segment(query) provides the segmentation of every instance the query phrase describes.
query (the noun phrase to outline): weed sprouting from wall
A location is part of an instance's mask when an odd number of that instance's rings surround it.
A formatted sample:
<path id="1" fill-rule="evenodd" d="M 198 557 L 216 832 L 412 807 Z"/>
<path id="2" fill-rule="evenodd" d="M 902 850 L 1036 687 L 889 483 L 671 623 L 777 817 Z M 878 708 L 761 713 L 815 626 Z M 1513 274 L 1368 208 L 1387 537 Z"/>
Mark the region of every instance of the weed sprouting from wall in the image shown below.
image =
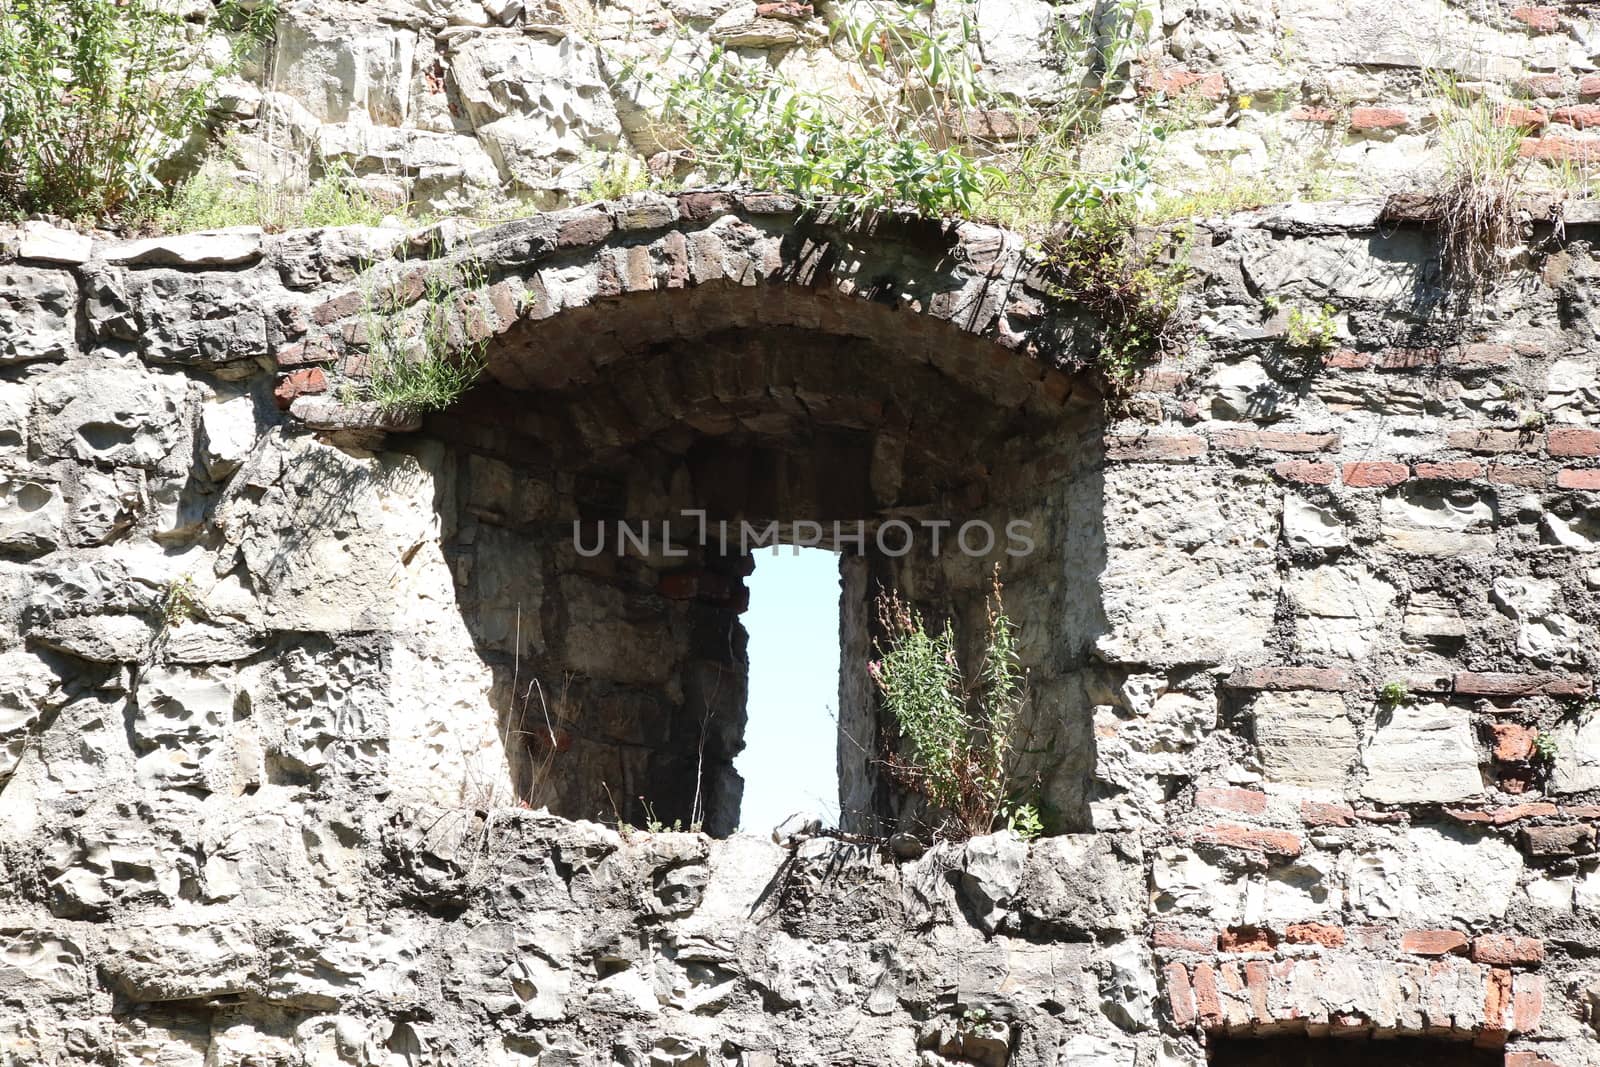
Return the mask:
<path id="1" fill-rule="evenodd" d="M 878 598 L 879 621 L 886 636 L 877 644 L 878 658 L 869 665 L 871 677 L 904 744 L 886 754 L 885 763 L 891 776 L 903 787 L 927 799 L 943 819 L 933 830 L 939 838 L 962 839 L 1004 828 L 1035 837 L 1041 828 L 1037 806 L 1013 796 L 1010 778 L 1013 727 L 1027 699 L 1027 680 L 1018 658 L 1017 630 L 1003 608 L 998 574 L 991 593 L 982 663 L 970 684 L 957 657 L 953 628 L 930 629 L 918 612 L 892 591 Z"/>
<path id="2" fill-rule="evenodd" d="M 485 281 L 482 265 L 469 259 L 449 264 L 430 265 L 409 283 L 421 289 L 414 301 L 406 300 L 400 285 L 381 286 L 370 280 L 363 291 L 365 305 L 363 321 L 367 337 L 367 376 L 363 399 L 376 403 L 386 414 L 407 416 L 445 409 L 466 393 L 482 375 L 487 363 L 489 311 L 480 301 Z"/>
<path id="3" fill-rule="evenodd" d="M 1506 121 L 1504 107 L 1462 85 L 1451 75 L 1434 70 L 1431 75 L 1444 169 L 1436 195 L 1441 239 L 1441 263 L 1445 282 L 1464 303 L 1482 297 L 1506 271 L 1524 235 L 1516 201 L 1524 166 L 1518 152 L 1529 128 Z"/>

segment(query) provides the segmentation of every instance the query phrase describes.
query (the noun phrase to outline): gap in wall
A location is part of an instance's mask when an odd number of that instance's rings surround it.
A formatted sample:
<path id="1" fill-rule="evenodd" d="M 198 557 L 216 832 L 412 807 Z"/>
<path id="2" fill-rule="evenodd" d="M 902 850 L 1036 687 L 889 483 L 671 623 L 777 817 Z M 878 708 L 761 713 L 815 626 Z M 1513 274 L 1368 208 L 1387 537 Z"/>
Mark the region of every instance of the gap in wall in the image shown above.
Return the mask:
<path id="1" fill-rule="evenodd" d="M 828 827 L 839 824 L 838 730 L 840 582 L 838 554 L 825 549 L 784 546 L 754 554 L 755 571 L 746 580 L 751 603 L 742 620 L 748 636 L 749 677 L 744 748 L 734 762 L 744 781 L 739 827 L 744 831 L 763 835 L 796 811 L 817 814 Z"/>

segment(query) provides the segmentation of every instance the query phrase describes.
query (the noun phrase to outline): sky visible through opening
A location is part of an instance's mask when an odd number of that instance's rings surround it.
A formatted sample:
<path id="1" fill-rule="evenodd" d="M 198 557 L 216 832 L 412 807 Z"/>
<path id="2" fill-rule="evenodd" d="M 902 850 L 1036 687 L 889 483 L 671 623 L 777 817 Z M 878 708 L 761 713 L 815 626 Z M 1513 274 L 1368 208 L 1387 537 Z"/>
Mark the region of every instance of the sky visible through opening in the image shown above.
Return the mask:
<path id="1" fill-rule="evenodd" d="M 838 555 L 824 549 L 783 547 L 776 556 L 766 549 L 755 553 L 755 571 L 748 580 L 750 605 L 742 620 L 748 634 L 749 690 L 745 747 L 734 763 L 745 781 L 740 822 L 743 831 L 764 835 L 796 810 L 821 814 L 826 825 L 838 825 L 837 731 L 840 579 Z"/>

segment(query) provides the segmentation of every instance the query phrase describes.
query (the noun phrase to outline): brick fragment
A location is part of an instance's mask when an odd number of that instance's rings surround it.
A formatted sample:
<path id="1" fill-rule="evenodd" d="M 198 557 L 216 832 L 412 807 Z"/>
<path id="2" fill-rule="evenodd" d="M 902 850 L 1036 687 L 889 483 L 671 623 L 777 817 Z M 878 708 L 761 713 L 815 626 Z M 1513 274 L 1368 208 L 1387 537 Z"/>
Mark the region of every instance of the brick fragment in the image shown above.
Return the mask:
<path id="1" fill-rule="evenodd" d="M 1336 109 L 1318 106 L 1299 106 L 1292 110 L 1289 117 L 1292 120 L 1326 125 L 1336 123 L 1340 117 Z"/>
<path id="2" fill-rule="evenodd" d="M 1292 666 L 1269 666 L 1256 668 L 1239 668 L 1227 678 L 1226 686 L 1234 689 L 1279 690 L 1307 689 L 1321 691 L 1347 691 L 1351 685 L 1347 672 L 1341 668 L 1300 667 Z"/>
<path id="3" fill-rule="evenodd" d="M 1542 435 L 1518 430 L 1490 429 L 1449 430 L 1446 435 L 1446 443 L 1449 448 L 1497 454 L 1511 452 L 1533 452 L 1538 450 L 1542 443 Z"/>
<path id="4" fill-rule="evenodd" d="M 324 370 L 319 367 L 307 367 L 289 373 L 278 383 L 274 390 L 274 396 L 277 407 L 281 410 L 288 410 L 294 399 L 302 396 L 324 394 L 327 389 L 327 379 Z"/>
<path id="5" fill-rule="evenodd" d="M 1170 924 L 1158 924 L 1153 931 L 1153 946 L 1158 949 L 1211 953 L 1216 949 L 1218 935 L 1214 930 L 1208 931 L 1191 932 Z"/>
<path id="6" fill-rule="evenodd" d="M 1181 435 L 1159 436 L 1143 434 L 1108 435 L 1105 440 L 1107 458 L 1116 461 L 1160 461 L 1183 460 L 1194 458 L 1205 453 L 1207 446 L 1206 439 L 1197 435 Z"/>
<path id="7" fill-rule="evenodd" d="M 1354 825 L 1356 817 L 1353 807 L 1345 804 L 1314 801 L 1302 801 L 1300 807 L 1301 820 L 1309 827 L 1344 827 Z"/>
<path id="8" fill-rule="evenodd" d="M 799 3 L 792 0 L 777 0 L 777 2 L 761 3 L 757 4 L 756 13 L 758 17 L 792 20 L 802 20 L 811 18 L 815 12 L 811 3 Z"/>
<path id="9" fill-rule="evenodd" d="M 1219 1026 L 1224 1020 L 1217 988 L 1215 971 L 1211 965 L 1202 963 L 1194 968 L 1192 984 L 1198 1020 L 1202 1027 L 1209 1029 Z"/>
<path id="10" fill-rule="evenodd" d="M 1337 471 L 1334 465 L 1303 460 L 1285 460 L 1276 464 L 1271 468 L 1274 474 L 1287 481 L 1309 485 L 1331 485 L 1335 479 Z"/>
<path id="11" fill-rule="evenodd" d="M 1299 835 L 1290 831 L 1245 826 L 1234 824 L 1219 824 L 1201 829 L 1195 835 L 1197 839 L 1221 846 L 1273 855 L 1291 857 L 1298 856 L 1302 850 L 1302 842 Z"/>
<path id="12" fill-rule="evenodd" d="M 1495 723 L 1492 728 L 1494 737 L 1494 759 L 1502 761 L 1510 762 L 1529 760 L 1534 754 L 1534 740 L 1539 732 L 1534 728 L 1512 723 Z"/>
<path id="13" fill-rule="evenodd" d="M 1186 1029 L 1194 1025 L 1197 1016 L 1194 991 L 1190 983 L 1187 969 L 1182 963 L 1169 963 L 1164 969 L 1168 1001 L 1174 1023 L 1180 1029 Z"/>
<path id="14" fill-rule="evenodd" d="M 1554 122 L 1566 124 L 1578 129 L 1600 125 L 1600 105 L 1586 104 L 1562 107 L 1555 109 L 1550 116 Z"/>
<path id="15" fill-rule="evenodd" d="M 591 207 L 578 209 L 562 218 L 557 226 L 556 243 L 558 248 L 582 247 L 595 244 L 607 238 L 615 229 L 615 219 L 601 208 Z"/>
<path id="16" fill-rule="evenodd" d="M 1346 485 L 1357 488 L 1379 488 L 1393 486 L 1405 481 L 1411 472 L 1406 464 L 1389 461 L 1347 462 L 1343 467 L 1343 480 Z"/>
<path id="17" fill-rule="evenodd" d="M 1550 455 L 1563 458 L 1600 458 L 1600 430 L 1571 426 L 1551 428 L 1547 436 L 1547 448 Z"/>
<path id="18" fill-rule="evenodd" d="M 1414 465 L 1414 476 L 1419 479 L 1461 481 L 1477 479 L 1484 474 L 1484 467 L 1476 461 L 1449 461 L 1445 462 L 1419 462 Z"/>
<path id="19" fill-rule="evenodd" d="M 1271 971 L 1269 963 L 1264 960 L 1252 960 L 1246 962 L 1244 966 L 1246 986 L 1250 1001 L 1252 1022 L 1259 1024 L 1271 1021 L 1268 997 L 1271 983 Z"/>
<path id="20" fill-rule="evenodd" d="M 1578 84 L 1578 92 L 1580 96 L 1600 96 L 1600 74 L 1593 73 L 1580 76 Z"/>
<path id="21" fill-rule="evenodd" d="M 1376 356 L 1376 366 L 1381 370 L 1403 370 L 1437 366 L 1443 358 L 1442 352 L 1436 348 L 1389 348 L 1382 351 Z"/>
<path id="22" fill-rule="evenodd" d="M 1557 472 L 1556 481 L 1558 488 L 1573 490 L 1600 490 L 1600 468 L 1564 468 Z"/>
<path id="23" fill-rule="evenodd" d="M 1409 124 L 1409 117 L 1406 112 L 1397 108 L 1377 107 L 1356 107 L 1351 110 L 1349 123 L 1351 130 L 1362 131 L 1381 131 L 1404 128 Z"/>
<path id="24" fill-rule="evenodd" d="M 1560 28 L 1560 14 L 1558 8 L 1550 6 L 1520 6 L 1513 8 L 1510 12 L 1511 17 L 1523 23 L 1531 29 L 1540 32 L 1551 32 Z"/>
<path id="25" fill-rule="evenodd" d="M 311 310 L 312 320 L 318 325 L 325 326 L 355 313 L 363 308 L 364 298 L 360 292 L 346 292 L 324 302 Z"/>
<path id="26" fill-rule="evenodd" d="M 1515 967 L 1539 965 L 1544 958 L 1544 944 L 1539 938 L 1500 934 L 1479 936 L 1473 939 L 1470 956 L 1473 961 L 1489 965 Z"/>
<path id="27" fill-rule="evenodd" d="M 1342 947 L 1346 942 L 1346 933 L 1344 928 L 1340 926 L 1310 922 L 1289 924 L 1285 930 L 1284 940 L 1291 944 L 1314 944 L 1326 947 Z"/>
<path id="28" fill-rule="evenodd" d="M 1485 976 L 1484 1029 L 1493 1032 L 1502 1033 L 1506 1031 L 1513 992 L 1513 975 L 1510 970 L 1502 968 L 1491 968 Z"/>
<path id="29" fill-rule="evenodd" d="M 1336 450 L 1341 440 L 1339 433 L 1316 433 L 1261 430 L 1223 430 L 1212 435 L 1212 442 L 1216 447 L 1231 451 L 1253 451 L 1257 450 L 1296 453 L 1309 453 Z"/>
<path id="30" fill-rule="evenodd" d="M 1270 952 L 1277 946 L 1277 936 L 1268 928 L 1246 925 L 1231 927 L 1222 931 L 1218 938 L 1217 947 L 1220 952 L 1236 953 L 1249 952 Z"/>
<path id="31" fill-rule="evenodd" d="M 1523 1034 L 1533 1032 L 1538 1028 L 1542 1015 L 1546 982 L 1542 976 L 1524 973 L 1516 975 L 1514 980 L 1512 1033 Z"/>
<path id="32" fill-rule="evenodd" d="M 1526 75 L 1520 79 L 1518 84 L 1523 91 L 1532 97 L 1556 98 L 1565 95 L 1565 87 L 1562 76 L 1556 73 L 1535 73 Z"/>
<path id="33" fill-rule="evenodd" d="M 1509 825 L 1523 819 L 1554 816 L 1560 812 L 1557 806 L 1546 802 L 1528 802 L 1494 809 L 1490 814 L 1491 822 L 1498 826 Z"/>
<path id="34" fill-rule="evenodd" d="M 1486 477 L 1491 484 L 1514 486 L 1528 488 L 1542 488 L 1547 485 L 1548 477 L 1543 468 L 1533 465 L 1515 465 L 1496 462 L 1489 464 Z"/>
<path id="35" fill-rule="evenodd" d="M 1227 85 L 1221 73 L 1202 74 L 1188 69 L 1177 68 L 1153 71 L 1147 78 L 1146 88 L 1151 91 L 1159 91 L 1171 96 L 1191 93 L 1212 100 L 1219 100 L 1227 96 Z"/>
<path id="36" fill-rule="evenodd" d="M 1266 809 L 1266 794 L 1260 791 L 1235 788 L 1215 787 L 1207 787 L 1197 791 L 1196 804 L 1200 807 L 1246 814 L 1262 814 Z"/>
<path id="37" fill-rule="evenodd" d="M 1560 674 L 1553 671 L 1542 671 L 1531 674 L 1516 674 L 1491 671 L 1457 671 L 1453 683 L 1456 692 L 1473 696 L 1510 697 L 1533 696 L 1586 696 L 1589 691 L 1589 678 L 1581 674 Z"/>
<path id="38" fill-rule="evenodd" d="M 1509 105 L 1501 108 L 1497 114 L 1497 122 L 1502 126 L 1534 129 L 1544 126 L 1550 121 L 1550 117 L 1544 109 Z"/>
<path id="39" fill-rule="evenodd" d="M 1523 848 L 1531 856 L 1542 858 L 1561 858 L 1594 852 L 1595 831 L 1592 827 L 1581 824 L 1524 827 L 1521 832 Z"/>
<path id="40" fill-rule="evenodd" d="M 1600 138 L 1572 138 L 1557 136 L 1524 138 L 1518 149 L 1520 157 L 1549 161 L 1565 161 L 1585 163 L 1600 159 Z"/>
<path id="41" fill-rule="evenodd" d="M 1459 931 L 1438 929 L 1402 931 L 1400 946 L 1402 951 L 1424 956 L 1439 956 L 1464 953 L 1469 943 L 1467 937 Z"/>

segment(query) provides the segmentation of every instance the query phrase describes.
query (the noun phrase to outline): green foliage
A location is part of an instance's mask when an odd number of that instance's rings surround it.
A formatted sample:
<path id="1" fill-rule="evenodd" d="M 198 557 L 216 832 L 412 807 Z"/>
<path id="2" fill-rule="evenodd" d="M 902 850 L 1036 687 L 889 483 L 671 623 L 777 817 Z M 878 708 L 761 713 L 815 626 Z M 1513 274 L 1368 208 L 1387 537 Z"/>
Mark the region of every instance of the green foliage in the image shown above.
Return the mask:
<path id="1" fill-rule="evenodd" d="M 1325 304 L 1309 308 L 1297 306 L 1290 309 L 1288 313 L 1285 339 L 1290 348 L 1322 351 L 1334 347 L 1337 335 L 1336 310 L 1332 305 Z"/>
<path id="2" fill-rule="evenodd" d="M 1009 799 L 1008 780 L 1013 724 L 1026 699 L 1026 676 L 1018 661 L 1016 629 L 1004 611 L 997 575 L 991 597 L 985 645 L 977 679 L 969 687 L 959 664 L 953 631 L 947 622 L 943 630 L 929 630 L 918 612 L 890 591 L 878 598 L 879 619 L 885 635 L 877 644 L 878 657 L 868 669 L 904 744 L 885 758 L 890 774 L 905 787 L 926 797 L 946 818 L 936 833 L 951 839 L 989 833 L 1001 824 L 1032 837 L 1043 829 L 1036 807 Z"/>
<path id="3" fill-rule="evenodd" d="M 242 225 L 259 225 L 273 232 L 302 227 L 379 225 L 386 216 L 404 208 L 364 191 L 348 168 L 333 167 L 307 189 L 297 193 L 277 186 L 241 183 L 214 162 L 203 167 L 175 189 L 165 204 L 155 213 L 153 224 L 163 232 L 180 233 Z"/>
<path id="4" fill-rule="evenodd" d="M 1503 106 L 1481 94 L 1480 88 L 1462 85 L 1451 73 L 1429 71 L 1439 142 L 1444 161 L 1444 172 L 1434 195 L 1441 235 L 1441 264 L 1446 282 L 1465 303 L 1483 295 L 1503 273 L 1523 235 L 1515 201 L 1526 164 L 1519 153 L 1527 128 L 1503 121 Z"/>
<path id="5" fill-rule="evenodd" d="M 1543 762 L 1553 762 L 1557 756 L 1559 751 L 1558 744 L 1552 735 L 1540 731 L 1535 737 L 1533 743 L 1536 760 Z"/>
<path id="6" fill-rule="evenodd" d="M 78 219 L 107 220 L 160 189 L 158 169 L 199 130 L 216 95 L 218 79 L 235 70 L 249 49 L 271 31 L 276 9 L 268 3 L 247 11 L 231 0 L 214 9 L 210 25 L 236 31 L 219 62 L 200 63 L 215 35 L 194 36 L 175 5 L 158 0 L 0 0 L 0 207 L 23 213 L 44 212 Z"/>
<path id="7" fill-rule="evenodd" d="M 1383 708 L 1390 709 L 1409 705 L 1414 702 L 1406 683 L 1400 681 L 1389 681 L 1380 687 L 1378 694 L 1378 702 Z"/>
<path id="8" fill-rule="evenodd" d="M 197 605 L 193 576 L 186 574 L 169 582 L 162 606 L 163 623 L 167 627 L 175 627 L 188 621 L 194 616 Z"/>
<path id="9" fill-rule="evenodd" d="M 648 169 L 626 155 L 615 154 L 606 158 L 585 190 L 582 198 L 587 201 L 614 200 L 651 188 L 652 177 Z"/>
<path id="10" fill-rule="evenodd" d="M 368 374 L 364 398 L 375 402 L 387 413 L 400 416 L 446 409 L 473 386 L 486 368 L 489 331 L 487 321 L 492 312 L 481 299 L 484 280 L 481 265 L 472 261 L 425 267 L 417 300 L 407 301 L 398 287 L 381 290 L 371 286 L 365 291 L 364 324 L 367 336 Z"/>

